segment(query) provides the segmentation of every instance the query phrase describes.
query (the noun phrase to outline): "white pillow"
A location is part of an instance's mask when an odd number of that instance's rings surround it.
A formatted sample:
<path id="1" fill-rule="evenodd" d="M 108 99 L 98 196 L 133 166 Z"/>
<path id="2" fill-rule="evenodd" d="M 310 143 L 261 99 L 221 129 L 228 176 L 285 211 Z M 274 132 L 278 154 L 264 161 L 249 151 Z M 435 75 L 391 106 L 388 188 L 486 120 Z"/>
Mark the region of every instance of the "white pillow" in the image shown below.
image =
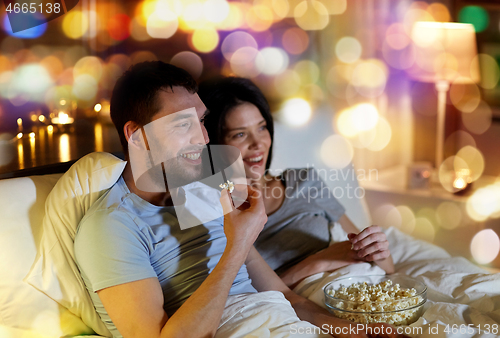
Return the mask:
<path id="1" fill-rule="evenodd" d="M 32 331 L 37 333 L 36 337 L 47 336 L 52 337 L 71 336 L 84 333 L 89 334 L 93 331 L 83 323 L 81 319 L 49 297 L 24 282 L 23 279 L 30 270 L 37 255 L 38 247 L 42 233 L 42 222 L 45 212 L 45 201 L 50 192 L 62 174 L 55 174 L 0 180 L 0 324 L 6 327 Z M 15 330 L 11 332 L 4 332 L 0 325 L 0 337 L 28 337 Z"/>
<path id="2" fill-rule="evenodd" d="M 114 185 L 122 173 L 126 163 L 112 155 L 107 153 L 92 153 L 78 160 L 59 180 L 47 198 L 45 206 L 45 216 L 43 220 L 43 233 L 37 258 L 25 281 L 57 302 L 82 319 L 84 323 L 100 335 L 111 336 L 95 309 L 76 264 L 74 250 L 74 240 L 78 224 L 88 209 L 105 192 Z"/>

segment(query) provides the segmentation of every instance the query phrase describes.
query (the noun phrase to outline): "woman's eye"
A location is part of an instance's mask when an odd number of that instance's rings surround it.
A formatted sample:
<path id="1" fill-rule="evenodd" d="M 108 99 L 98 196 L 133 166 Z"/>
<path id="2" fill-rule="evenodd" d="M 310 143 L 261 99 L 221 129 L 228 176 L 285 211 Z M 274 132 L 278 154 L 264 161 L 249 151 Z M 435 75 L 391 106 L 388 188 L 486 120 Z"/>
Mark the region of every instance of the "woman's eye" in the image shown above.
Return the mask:
<path id="1" fill-rule="evenodd" d="M 244 136 L 244 133 L 240 132 L 242 133 L 238 133 L 233 136 L 233 138 L 239 138 Z"/>
<path id="2" fill-rule="evenodd" d="M 259 130 L 262 131 L 267 129 L 267 125 L 264 125 L 260 127 Z"/>

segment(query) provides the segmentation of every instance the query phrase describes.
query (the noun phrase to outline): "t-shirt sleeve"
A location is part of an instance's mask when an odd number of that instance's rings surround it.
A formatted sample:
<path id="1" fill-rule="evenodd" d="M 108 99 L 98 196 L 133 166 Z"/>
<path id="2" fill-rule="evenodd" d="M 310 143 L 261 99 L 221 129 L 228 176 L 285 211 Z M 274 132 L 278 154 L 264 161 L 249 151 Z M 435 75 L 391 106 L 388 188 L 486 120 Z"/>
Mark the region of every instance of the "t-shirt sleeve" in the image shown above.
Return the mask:
<path id="1" fill-rule="evenodd" d="M 146 236 L 126 213 L 114 211 L 111 215 L 105 210 L 100 210 L 84 218 L 80 224 L 75 240 L 75 252 L 76 260 L 83 278 L 88 288 L 95 292 L 108 287 L 152 277 L 157 277 L 156 273 L 150 263 L 150 253 L 151 249 Z"/>
<path id="2" fill-rule="evenodd" d="M 311 168 L 309 170 L 310 184 L 316 188 L 318 192 L 318 196 L 315 201 L 319 207 L 325 211 L 325 215 L 327 219 L 331 222 L 335 222 L 339 220 L 341 216 L 345 214 L 345 209 L 339 201 L 335 197 L 332 190 L 326 182 L 322 179 L 320 177 L 318 173 L 315 169 Z"/>

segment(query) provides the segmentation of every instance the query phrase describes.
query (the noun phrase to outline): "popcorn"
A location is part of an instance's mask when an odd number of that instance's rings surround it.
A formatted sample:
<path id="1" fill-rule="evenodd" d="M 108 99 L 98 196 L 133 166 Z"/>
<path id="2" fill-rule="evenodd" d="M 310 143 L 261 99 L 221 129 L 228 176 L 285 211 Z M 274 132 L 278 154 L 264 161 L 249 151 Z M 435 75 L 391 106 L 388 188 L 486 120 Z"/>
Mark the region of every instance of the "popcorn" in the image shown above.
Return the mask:
<path id="1" fill-rule="evenodd" d="M 227 179 L 227 183 L 220 184 L 219 186 L 220 188 L 228 190 L 229 193 L 232 193 L 234 190 L 234 183 L 228 180 Z"/>
<path id="2" fill-rule="evenodd" d="M 423 297 L 417 296 L 417 291 L 413 288 L 401 288 L 399 284 L 394 284 L 391 280 L 387 280 L 374 285 L 368 284 L 367 282 L 359 283 L 355 283 L 347 287 L 342 284 L 338 290 L 329 289 L 325 291 L 327 294 L 340 300 L 328 299 L 330 309 L 337 317 L 350 320 L 354 322 L 365 324 L 382 322 L 397 325 L 408 325 L 414 322 L 418 319 L 422 306 L 414 307 L 423 302 Z M 335 308 L 343 310 L 338 312 Z M 410 309 L 405 311 L 398 311 L 398 310 Z M 344 303 L 342 300 L 349 301 Z"/>

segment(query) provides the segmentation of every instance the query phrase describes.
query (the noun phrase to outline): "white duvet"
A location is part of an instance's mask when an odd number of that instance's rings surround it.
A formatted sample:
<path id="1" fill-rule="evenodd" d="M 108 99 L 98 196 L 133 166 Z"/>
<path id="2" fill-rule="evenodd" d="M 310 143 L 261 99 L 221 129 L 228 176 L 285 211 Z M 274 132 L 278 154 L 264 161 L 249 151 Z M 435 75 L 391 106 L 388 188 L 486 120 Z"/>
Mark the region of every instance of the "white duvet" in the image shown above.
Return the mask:
<path id="1" fill-rule="evenodd" d="M 391 228 L 385 231 L 391 245 L 390 249 L 395 263 L 396 272 L 408 275 L 423 281 L 428 287 L 428 301 L 425 306 L 423 316 L 410 327 L 422 327 L 422 335 L 415 330 L 410 336 L 439 338 L 444 337 L 500 337 L 500 274 L 491 274 L 461 257 L 452 257 L 441 248 L 411 237 Z M 257 294 L 230 296 L 227 301 L 225 309 L 216 338 L 244 337 L 253 338 L 302 337 L 325 337 L 320 334 L 293 334 L 312 328 L 311 324 L 299 320 L 281 293 L 271 291 Z M 334 279 L 343 276 L 378 274 L 385 273 L 381 269 L 368 263 L 358 263 L 339 269 L 332 273 L 322 273 L 311 276 L 300 283 L 294 290 L 323 307 L 323 287 Z M 22 337 L 45 338 L 45 336 L 32 332 L 0 326 L 0 338 Z M 342 241 L 346 239 L 346 234 L 339 225 L 335 225 L 332 230 L 333 241 Z"/>
<path id="2" fill-rule="evenodd" d="M 424 307 L 424 312 L 421 318 L 410 326 L 422 328 L 406 331 L 411 337 L 500 337 L 500 274 L 491 274 L 461 257 L 452 257 L 442 249 L 426 242 L 415 239 L 392 228 L 385 231 L 391 245 L 390 249 L 395 263 L 396 272 L 411 276 L 424 282 L 428 287 L 428 301 Z M 277 299 L 268 295 L 269 300 L 264 297 L 249 296 L 238 299 L 236 307 L 230 297 L 217 338 L 242 337 L 306 337 L 306 335 L 294 335 L 290 332 L 298 332 L 297 327 L 305 324 L 289 313 L 281 314 L 276 305 Z M 358 263 L 339 269 L 332 273 L 322 273 L 306 278 L 293 290 L 323 307 L 323 287 L 331 281 L 342 276 L 354 276 L 374 274 L 384 274 L 383 270 L 368 263 Z M 335 224 L 332 231 L 333 241 L 342 241 L 347 238 L 340 226 Z M 314 337 L 319 337 L 322 335 L 308 335 Z"/>

